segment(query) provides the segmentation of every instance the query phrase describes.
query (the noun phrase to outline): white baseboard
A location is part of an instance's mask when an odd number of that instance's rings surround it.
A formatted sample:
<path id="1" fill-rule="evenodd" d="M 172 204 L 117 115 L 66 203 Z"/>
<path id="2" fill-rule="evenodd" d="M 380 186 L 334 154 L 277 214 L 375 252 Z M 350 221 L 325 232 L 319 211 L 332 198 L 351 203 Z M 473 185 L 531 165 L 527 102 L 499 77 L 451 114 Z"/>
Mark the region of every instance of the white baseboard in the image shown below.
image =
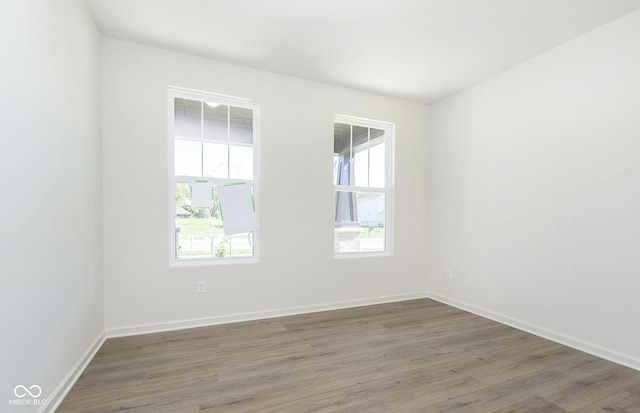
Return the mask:
<path id="1" fill-rule="evenodd" d="M 601 358 L 640 371 L 640 360 L 629 356 L 594 345 L 585 342 L 563 334 L 533 325 L 466 303 L 432 292 L 427 292 L 426 297 L 443 303 L 478 315 L 532 334 Z"/>
<path id="2" fill-rule="evenodd" d="M 84 353 L 54 390 L 48 395 L 46 404 L 36 411 L 39 413 L 53 413 L 57 409 L 92 359 L 105 341 L 106 337 L 104 329 L 93 341 Z"/>
<path id="3" fill-rule="evenodd" d="M 118 328 L 107 329 L 106 334 L 108 338 L 119 337 L 200 327 L 246 321 L 252 321 L 277 317 L 310 313 L 379 304 L 425 298 L 426 292 L 405 294 L 339 302 L 317 305 L 286 308 L 263 311 L 234 314 L 161 323 L 149 324 Z"/>

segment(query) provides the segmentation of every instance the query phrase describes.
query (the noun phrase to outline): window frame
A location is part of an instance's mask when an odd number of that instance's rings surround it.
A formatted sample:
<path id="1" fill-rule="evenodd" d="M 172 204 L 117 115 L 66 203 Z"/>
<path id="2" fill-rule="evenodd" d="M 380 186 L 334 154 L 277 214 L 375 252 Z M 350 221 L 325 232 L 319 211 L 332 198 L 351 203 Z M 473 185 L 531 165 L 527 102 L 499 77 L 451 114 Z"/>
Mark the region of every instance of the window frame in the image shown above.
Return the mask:
<path id="1" fill-rule="evenodd" d="M 332 208 L 334 227 L 334 241 L 333 256 L 337 259 L 389 256 L 393 255 L 393 230 L 394 181 L 394 167 L 395 124 L 391 122 L 382 121 L 363 118 L 346 115 L 335 114 L 333 119 L 334 131 L 336 123 L 369 128 L 384 130 L 384 138 L 375 138 L 375 140 L 383 139 L 385 147 L 385 176 L 384 180 L 385 184 L 383 188 L 371 186 L 341 185 L 336 183 L 336 172 L 334 168 L 333 206 Z M 336 195 L 338 191 L 357 192 L 381 193 L 385 194 L 385 226 L 384 251 L 337 252 L 335 246 L 335 233 Z M 369 152 L 367 165 L 368 181 L 370 180 L 370 154 Z M 351 157 L 355 159 L 356 148 L 351 148 L 352 152 Z M 335 163 L 336 155 L 334 152 L 332 156 Z M 374 141 L 370 139 L 369 144 Z M 371 146 L 366 149 L 370 150 Z"/>
<path id="2" fill-rule="evenodd" d="M 175 209 L 175 183 L 195 183 L 199 180 L 208 180 L 212 185 L 245 182 L 253 186 L 253 194 L 259 229 L 259 220 L 260 188 L 259 182 L 260 172 L 260 103 L 254 100 L 207 92 L 171 86 L 167 88 L 168 103 L 168 144 L 168 163 L 169 239 L 169 265 L 179 267 L 255 263 L 259 262 L 259 230 L 253 232 L 253 255 L 240 257 L 214 257 L 209 256 L 185 259 L 178 259 L 177 254 L 176 220 Z M 253 145 L 238 143 L 237 146 L 251 146 L 253 150 L 253 179 L 231 178 L 218 178 L 206 176 L 175 176 L 175 102 L 176 98 L 186 99 L 204 102 L 212 101 L 221 105 L 250 109 L 253 111 Z M 182 139 L 200 142 L 208 142 L 202 136 L 200 140 L 194 139 Z M 231 145 L 227 143 L 228 153 Z M 230 165 L 226 166 L 230 173 Z"/>

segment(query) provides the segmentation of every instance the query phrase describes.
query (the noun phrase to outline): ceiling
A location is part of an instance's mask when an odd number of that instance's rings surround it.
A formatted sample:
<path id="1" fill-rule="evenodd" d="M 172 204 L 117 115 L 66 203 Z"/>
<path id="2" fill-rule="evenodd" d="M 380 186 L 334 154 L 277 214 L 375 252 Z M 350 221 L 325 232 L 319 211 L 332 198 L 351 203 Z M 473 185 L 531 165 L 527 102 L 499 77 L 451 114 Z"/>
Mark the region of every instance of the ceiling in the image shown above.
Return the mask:
<path id="1" fill-rule="evenodd" d="M 436 102 L 636 9 L 640 8 L 640 0 L 306 0 L 84 0 L 104 36 L 202 56 L 306 79 L 333 84 L 429 104 Z"/>

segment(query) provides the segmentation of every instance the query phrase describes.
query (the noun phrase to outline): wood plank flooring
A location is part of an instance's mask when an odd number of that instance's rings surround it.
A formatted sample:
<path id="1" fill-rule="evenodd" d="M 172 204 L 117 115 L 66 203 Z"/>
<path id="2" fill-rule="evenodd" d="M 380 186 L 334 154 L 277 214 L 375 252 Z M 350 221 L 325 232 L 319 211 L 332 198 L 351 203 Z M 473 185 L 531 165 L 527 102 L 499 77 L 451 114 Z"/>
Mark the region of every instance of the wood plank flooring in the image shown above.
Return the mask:
<path id="1" fill-rule="evenodd" d="M 107 340 L 56 412 L 99 412 L 122 411 L 144 412 L 341 413 L 370 412 L 398 413 L 465 412 L 525 413 L 540 412 L 551 413 L 640 412 L 640 372 L 621 366 L 428 299 L 409 301 L 256 321 L 112 339 Z"/>

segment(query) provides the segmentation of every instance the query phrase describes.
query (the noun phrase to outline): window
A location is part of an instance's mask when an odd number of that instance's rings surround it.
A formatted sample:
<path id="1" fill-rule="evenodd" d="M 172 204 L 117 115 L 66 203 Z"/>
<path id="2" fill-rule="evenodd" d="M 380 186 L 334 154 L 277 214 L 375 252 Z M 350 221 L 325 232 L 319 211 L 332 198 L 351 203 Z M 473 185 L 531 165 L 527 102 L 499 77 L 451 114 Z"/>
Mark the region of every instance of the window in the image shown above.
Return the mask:
<path id="1" fill-rule="evenodd" d="M 174 263 L 200 261 L 230 262 L 230 259 L 251 260 L 256 257 L 258 244 L 256 207 L 258 198 L 257 102 L 209 94 L 169 89 L 170 184 L 171 258 Z M 231 229 L 231 210 L 221 200 L 223 194 L 228 193 L 228 187 L 241 185 L 250 202 L 249 214 L 255 216 L 255 225 L 245 232 L 237 233 L 239 229 Z"/>
<path id="2" fill-rule="evenodd" d="M 335 116 L 334 123 L 334 252 L 337 256 L 345 256 L 350 254 L 377 253 L 391 253 L 390 233 L 392 196 L 391 188 L 393 124 L 371 121 L 343 116 Z"/>

